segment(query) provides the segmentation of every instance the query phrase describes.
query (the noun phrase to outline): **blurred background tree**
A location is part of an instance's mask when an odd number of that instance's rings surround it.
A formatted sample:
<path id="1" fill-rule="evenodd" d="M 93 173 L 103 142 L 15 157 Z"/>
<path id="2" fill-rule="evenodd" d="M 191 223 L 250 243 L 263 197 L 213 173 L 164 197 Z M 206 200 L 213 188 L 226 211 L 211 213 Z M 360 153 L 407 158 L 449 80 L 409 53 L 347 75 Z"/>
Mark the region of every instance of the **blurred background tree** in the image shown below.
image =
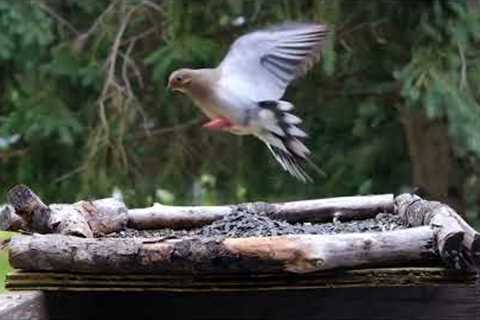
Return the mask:
<path id="1" fill-rule="evenodd" d="M 130 206 L 146 205 L 154 201 L 170 203 L 207 203 L 290 199 L 404 191 L 419 187 L 428 197 L 449 203 L 474 218 L 480 201 L 480 14 L 477 0 L 459 1 L 254 0 L 194 1 L 168 0 L 0 0 L 0 194 L 16 183 L 28 184 L 48 201 L 57 202 L 121 194 Z M 218 63 L 236 37 L 249 31 L 286 20 L 293 21 L 318 21 L 330 25 L 331 36 L 321 62 L 306 77 L 295 82 L 287 92 L 288 99 L 294 102 L 311 136 L 308 143 L 314 154 L 313 159 L 327 174 L 327 178 L 317 177 L 315 184 L 302 184 L 283 172 L 261 143 L 253 139 L 209 132 L 199 127 L 203 117 L 187 98 L 166 91 L 168 73 L 179 67 L 208 67 Z"/>

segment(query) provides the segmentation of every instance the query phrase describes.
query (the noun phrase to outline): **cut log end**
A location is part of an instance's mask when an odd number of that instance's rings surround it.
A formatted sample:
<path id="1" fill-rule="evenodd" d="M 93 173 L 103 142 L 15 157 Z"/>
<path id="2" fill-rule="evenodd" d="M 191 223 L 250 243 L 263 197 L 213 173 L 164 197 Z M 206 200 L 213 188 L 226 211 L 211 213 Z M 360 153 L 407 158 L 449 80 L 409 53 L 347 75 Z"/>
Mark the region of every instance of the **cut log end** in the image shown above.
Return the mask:
<path id="1" fill-rule="evenodd" d="M 27 230 L 28 229 L 24 220 L 19 216 L 15 213 L 15 209 L 11 206 L 7 205 L 2 208 L 0 208 L 0 230 L 9 231 Z"/>
<path id="2" fill-rule="evenodd" d="M 7 194 L 7 201 L 15 208 L 16 212 L 20 215 L 23 213 L 30 213 L 37 208 L 42 207 L 46 207 L 44 203 L 40 199 L 31 189 L 24 185 L 17 185 L 9 190 Z"/>
<path id="3" fill-rule="evenodd" d="M 17 185 L 8 191 L 7 196 L 7 200 L 10 205 L 15 209 L 16 214 L 25 218 L 30 218 L 34 211 L 40 209 L 47 209 L 47 207 L 33 191 L 26 186 L 22 185 Z"/>
<path id="4" fill-rule="evenodd" d="M 40 233 L 56 233 L 81 237 L 87 237 L 100 236 L 108 233 L 120 231 L 126 228 L 128 217 L 128 210 L 123 202 L 111 198 L 96 200 L 92 202 L 88 201 L 82 201 L 72 204 L 52 204 L 48 206 L 31 190 L 27 187 L 23 185 L 19 185 L 12 188 L 7 195 L 7 200 L 14 209 L 15 213 L 8 212 L 8 207 L 0 212 L 0 227 L 4 230 L 14 230 L 24 229 Z"/>
<path id="5" fill-rule="evenodd" d="M 464 221 L 462 217 L 447 205 L 433 201 L 426 201 L 414 194 L 403 194 L 395 197 L 395 208 L 397 213 L 402 219 L 406 225 L 413 226 L 429 225 L 435 230 L 435 238 L 438 252 L 444 263 L 449 267 L 456 270 L 477 270 L 480 266 L 480 235 Z"/>
<path id="6" fill-rule="evenodd" d="M 441 256 L 442 260 L 450 269 L 459 270 L 468 270 L 472 268 L 472 267 L 468 260 L 464 255 L 462 247 L 463 247 L 463 232 L 459 231 L 449 235 L 442 239 L 442 243 L 438 247 L 440 257 Z"/>

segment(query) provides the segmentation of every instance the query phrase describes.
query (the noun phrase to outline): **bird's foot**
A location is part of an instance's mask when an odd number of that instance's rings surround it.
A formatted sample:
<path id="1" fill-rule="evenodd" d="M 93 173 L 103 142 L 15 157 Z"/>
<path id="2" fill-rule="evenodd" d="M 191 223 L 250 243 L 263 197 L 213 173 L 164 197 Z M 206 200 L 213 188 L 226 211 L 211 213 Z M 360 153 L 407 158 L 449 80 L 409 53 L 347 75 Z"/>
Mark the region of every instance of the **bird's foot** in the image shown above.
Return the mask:
<path id="1" fill-rule="evenodd" d="M 206 123 L 201 127 L 203 127 L 212 130 L 226 130 L 231 129 L 234 125 L 231 121 L 225 118 L 221 117 L 217 117 Z"/>

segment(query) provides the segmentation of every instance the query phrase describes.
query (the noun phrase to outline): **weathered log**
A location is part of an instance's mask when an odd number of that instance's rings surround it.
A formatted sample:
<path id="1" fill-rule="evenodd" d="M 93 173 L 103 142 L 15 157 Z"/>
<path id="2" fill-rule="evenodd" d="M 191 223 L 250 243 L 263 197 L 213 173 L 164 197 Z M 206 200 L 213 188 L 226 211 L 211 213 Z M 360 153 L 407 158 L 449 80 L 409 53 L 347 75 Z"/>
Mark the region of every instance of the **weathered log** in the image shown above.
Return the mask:
<path id="1" fill-rule="evenodd" d="M 439 253 L 443 261 L 452 268 L 463 270 L 479 266 L 480 250 L 480 235 L 461 218 L 453 209 L 446 205 L 439 202 L 424 200 L 413 194 L 402 194 L 395 198 L 396 211 L 408 226 L 413 226 L 430 225 L 435 231 L 435 237 Z"/>
<path id="2" fill-rule="evenodd" d="M 43 233 L 49 232 L 52 228 L 47 224 L 50 217 L 50 211 L 37 195 L 27 187 L 22 185 L 18 185 L 9 190 L 7 196 L 7 200 L 11 206 L 15 209 L 15 213 L 24 220 L 27 228 Z"/>
<path id="3" fill-rule="evenodd" d="M 19 216 L 15 213 L 15 209 L 11 206 L 7 205 L 2 208 L 0 208 L 0 230 L 9 231 L 15 231 L 19 230 L 26 229 L 25 221 Z"/>
<path id="4" fill-rule="evenodd" d="M 358 220 L 372 218 L 381 213 L 393 213 L 394 207 L 394 198 L 393 194 L 384 194 L 382 195 L 354 196 L 350 197 L 341 197 L 321 199 L 296 201 L 274 204 L 272 208 L 268 210 L 268 214 L 271 218 L 289 221 L 290 222 L 322 222 L 331 221 L 335 218 L 342 221 L 347 220 Z"/>
<path id="5" fill-rule="evenodd" d="M 271 218 L 291 222 L 323 222 L 335 219 L 344 220 L 373 218 L 379 213 L 386 213 L 393 212 L 393 204 L 394 198 L 392 194 L 380 195 L 345 197 L 287 202 L 283 203 L 270 203 L 258 202 L 235 205 L 215 206 L 168 206 L 156 204 L 149 208 L 135 209 L 129 209 L 129 226 L 138 229 L 170 228 L 176 229 L 196 227 L 208 224 L 240 209 L 246 209 L 256 212 L 265 214 Z"/>
<path id="6" fill-rule="evenodd" d="M 9 203 L 13 206 L 16 215 L 20 216 L 23 222 L 21 227 L 34 232 L 45 233 L 58 233 L 66 235 L 71 235 L 83 237 L 91 237 L 122 230 L 126 227 L 128 217 L 127 214 L 128 209 L 122 202 L 111 198 L 92 201 L 82 201 L 72 204 L 52 204 L 48 206 L 31 190 L 27 186 L 20 185 L 14 187 L 8 192 L 7 199 Z M 0 225 L 7 226 L 7 222 L 12 219 L 6 215 L 0 217 Z M 16 227 L 11 226 L 9 230 L 18 230 L 20 227 L 17 223 Z"/>
<path id="7" fill-rule="evenodd" d="M 111 198 L 92 201 L 81 201 L 72 205 L 65 204 L 48 206 L 31 190 L 27 186 L 19 185 L 9 191 L 7 198 L 15 209 L 17 214 L 25 221 L 24 225 L 32 231 L 43 233 L 60 233 L 88 237 L 123 230 L 128 219 L 128 226 L 137 229 L 169 228 L 176 229 L 198 227 L 210 223 L 238 210 L 245 209 L 264 214 L 272 218 L 292 222 L 323 222 L 335 219 L 342 220 L 371 218 L 379 213 L 388 212 L 393 212 L 393 195 L 389 194 L 383 195 L 361 196 L 298 201 L 272 204 L 261 202 L 248 203 L 236 205 L 214 206 L 168 206 L 156 204 L 148 208 L 134 209 L 128 210 L 122 202 Z M 7 225 L 11 224 L 0 215 L 0 225 Z"/>
<path id="8" fill-rule="evenodd" d="M 229 214 L 234 210 L 233 206 L 169 206 L 156 203 L 152 206 L 148 208 L 129 209 L 128 213 L 128 226 L 137 229 L 148 229 L 167 228 L 176 229 L 197 227 L 208 224 Z"/>
<path id="9" fill-rule="evenodd" d="M 42 233 L 58 233 L 82 237 L 93 237 L 93 233 L 87 221 L 81 211 L 73 205 L 65 204 L 53 204 L 48 207 L 48 214 L 49 218 L 47 224 L 47 229 Z"/>
<path id="10" fill-rule="evenodd" d="M 390 266 L 402 266 L 412 264 L 427 264 L 438 259 L 432 243 L 433 235 L 432 228 L 425 226 L 409 229 L 377 233 L 360 233 L 329 235 L 308 235 L 250 238 L 228 238 L 223 240 L 175 239 L 143 239 L 137 238 L 125 239 L 103 238 L 98 239 L 70 237 L 54 235 L 15 236 L 10 243 L 10 262 L 13 267 L 29 271 L 63 271 L 89 273 L 202 273 L 289 272 L 300 273 L 347 268 Z"/>
<path id="11" fill-rule="evenodd" d="M 74 204 L 74 206 L 78 208 L 86 219 L 94 235 L 98 236 L 120 231 L 126 228 L 128 220 L 128 210 L 123 202 L 113 198 L 107 198 L 91 201 L 81 201 Z"/>
<path id="12" fill-rule="evenodd" d="M 474 265 L 480 268 L 480 234 L 474 229 L 459 215 L 455 214 L 454 216 L 455 218 L 461 226 L 464 231 L 463 243 L 463 247 L 467 254 L 467 256 L 471 258 Z"/>

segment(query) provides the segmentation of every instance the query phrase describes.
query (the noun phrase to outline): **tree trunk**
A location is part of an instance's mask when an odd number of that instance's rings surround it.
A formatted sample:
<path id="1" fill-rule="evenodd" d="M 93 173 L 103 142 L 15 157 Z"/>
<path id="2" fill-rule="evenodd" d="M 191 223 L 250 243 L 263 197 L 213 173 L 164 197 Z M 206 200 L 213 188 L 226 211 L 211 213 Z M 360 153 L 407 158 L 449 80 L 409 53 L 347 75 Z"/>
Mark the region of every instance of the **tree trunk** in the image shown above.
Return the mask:
<path id="1" fill-rule="evenodd" d="M 416 111 L 404 106 L 401 110 L 401 119 L 404 129 L 412 166 L 413 185 L 425 193 L 427 197 L 447 204 L 451 206 L 461 213 L 465 212 L 465 206 L 462 192 L 463 188 L 459 169 L 456 164 L 452 154 L 452 150 L 447 125 L 444 120 L 432 120 L 427 118 L 423 111 Z"/>

